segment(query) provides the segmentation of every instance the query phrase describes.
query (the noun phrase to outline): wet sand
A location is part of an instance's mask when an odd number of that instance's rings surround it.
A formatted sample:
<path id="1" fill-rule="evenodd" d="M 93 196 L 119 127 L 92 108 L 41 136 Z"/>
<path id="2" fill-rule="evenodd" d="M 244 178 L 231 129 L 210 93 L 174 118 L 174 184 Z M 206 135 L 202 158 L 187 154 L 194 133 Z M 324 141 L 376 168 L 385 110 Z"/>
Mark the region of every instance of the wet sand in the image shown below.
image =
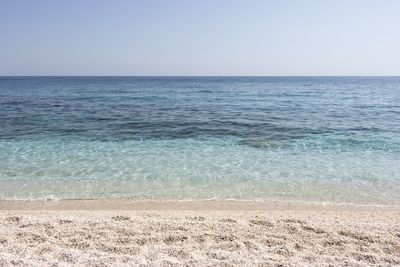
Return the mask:
<path id="1" fill-rule="evenodd" d="M 182 201 L 159 202 L 155 201 L 138 202 L 125 200 L 102 201 L 14 202 L 0 202 L 0 266 L 119 266 L 123 265 L 164 266 L 244 266 L 260 265 L 265 266 L 327 266 L 331 265 L 366 266 L 389 266 L 400 265 L 400 208 L 392 206 L 361 206 L 312 203 L 268 202 L 206 201 L 202 202 Z"/>

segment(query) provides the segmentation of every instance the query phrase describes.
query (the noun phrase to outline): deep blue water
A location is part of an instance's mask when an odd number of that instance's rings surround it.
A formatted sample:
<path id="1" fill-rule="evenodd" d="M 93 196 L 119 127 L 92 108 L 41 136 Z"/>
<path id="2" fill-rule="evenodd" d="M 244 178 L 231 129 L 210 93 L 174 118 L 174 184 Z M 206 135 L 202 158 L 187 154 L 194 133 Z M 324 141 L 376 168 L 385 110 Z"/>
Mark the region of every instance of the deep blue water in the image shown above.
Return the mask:
<path id="1" fill-rule="evenodd" d="M 0 77 L 0 199 L 36 199 L 57 198 L 70 199 L 93 198 L 175 199 L 270 199 L 387 204 L 400 204 L 400 106 L 400 77 Z"/>

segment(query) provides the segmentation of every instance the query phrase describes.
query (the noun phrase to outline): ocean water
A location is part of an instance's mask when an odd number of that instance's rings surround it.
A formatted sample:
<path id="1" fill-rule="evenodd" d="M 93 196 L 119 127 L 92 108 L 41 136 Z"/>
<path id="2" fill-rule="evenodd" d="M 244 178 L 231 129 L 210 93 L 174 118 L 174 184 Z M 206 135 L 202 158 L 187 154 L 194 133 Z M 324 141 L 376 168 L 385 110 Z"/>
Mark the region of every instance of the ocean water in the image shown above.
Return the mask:
<path id="1" fill-rule="evenodd" d="M 210 199 L 314 201 L 367 204 L 400 204 L 400 77 L 0 77 L 0 199 L 89 199 L 118 198 L 170 200 Z"/>

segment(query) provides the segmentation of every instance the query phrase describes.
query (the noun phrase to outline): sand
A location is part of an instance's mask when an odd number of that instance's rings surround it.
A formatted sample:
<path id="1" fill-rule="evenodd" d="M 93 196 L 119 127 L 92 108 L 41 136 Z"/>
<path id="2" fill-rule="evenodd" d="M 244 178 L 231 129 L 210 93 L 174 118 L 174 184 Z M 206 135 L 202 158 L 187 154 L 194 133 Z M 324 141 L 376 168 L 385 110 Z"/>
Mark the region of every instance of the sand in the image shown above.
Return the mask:
<path id="1" fill-rule="evenodd" d="M 400 266 L 400 210 L 396 207 L 386 207 L 287 203 L 229 202 L 165 202 L 93 201 L 62 201 L 60 202 L 0 202 L 0 266 L 179 266 L 372 266 Z"/>

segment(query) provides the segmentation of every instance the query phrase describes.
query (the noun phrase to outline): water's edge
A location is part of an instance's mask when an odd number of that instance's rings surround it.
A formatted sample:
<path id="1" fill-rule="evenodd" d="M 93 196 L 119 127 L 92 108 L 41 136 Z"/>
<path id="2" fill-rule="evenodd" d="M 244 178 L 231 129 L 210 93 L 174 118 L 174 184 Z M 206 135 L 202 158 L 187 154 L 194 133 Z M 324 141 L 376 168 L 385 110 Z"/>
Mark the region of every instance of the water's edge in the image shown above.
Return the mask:
<path id="1" fill-rule="evenodd" d="M 0 201 L 0 210 L 4 211 L 11 210 L 105 210 L 121 210 L 144 211 L 159 210 L 163 211 L 172 210 L 180 210 L 239 211 L 276 211 L 280 210 L 287 211 L 320 211 L 359 212 L 382 211 L 391 211 L 400 212 L 400 205 L 365 205 L 346 203 L 306 202 L 308 201 L 275 201 L 231 200 L 210 200 L 206 201 L 194 200 L 183 200 L 179 201 L 173 200 L 164 201 L 154 200 L 150 200 L 138 201 L 126 199 L 116 199 L 100 200 L 71 200 L 49 201 Z"/>

